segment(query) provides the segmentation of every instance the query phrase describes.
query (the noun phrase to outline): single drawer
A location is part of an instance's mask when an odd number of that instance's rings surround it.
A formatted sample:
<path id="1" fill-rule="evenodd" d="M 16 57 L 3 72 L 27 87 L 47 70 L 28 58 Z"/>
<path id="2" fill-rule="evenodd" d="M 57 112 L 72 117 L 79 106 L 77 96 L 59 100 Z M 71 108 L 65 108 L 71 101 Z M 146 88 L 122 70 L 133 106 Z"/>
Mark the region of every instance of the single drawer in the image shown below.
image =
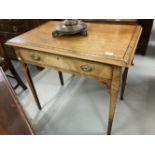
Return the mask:
<path id="1" fill-rule="evenodd" d="M 20 55 L 22 59 L 25 63 L 32 64 L 44 67 L 50 67 L 58 69 L 56 70 L 65 71 L 71 73 L 82 75 L 88 77 L 94 78 L 99 80 L 106 79 L 111 79 L 112 77 L 112 71 L 113 67 L 111 65 L 99 63 L 97 62 L 89 61 L 81 59 L 78 59 L 70 57 L 63 56 L 42 52 L 31 50 L 25 49 L 21 49 L 20 51 Z"/>

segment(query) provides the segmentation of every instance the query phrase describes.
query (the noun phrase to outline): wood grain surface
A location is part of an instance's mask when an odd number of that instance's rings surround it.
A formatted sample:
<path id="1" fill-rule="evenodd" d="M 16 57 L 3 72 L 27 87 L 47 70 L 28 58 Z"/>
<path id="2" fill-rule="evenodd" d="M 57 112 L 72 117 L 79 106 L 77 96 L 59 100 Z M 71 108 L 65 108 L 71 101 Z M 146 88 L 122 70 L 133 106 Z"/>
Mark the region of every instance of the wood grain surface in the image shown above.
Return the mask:
<path id="1" fill-rule="evenodd" d="M 62 55 L 78 58 L 99 62 L 111 64 L 121 66 L 129 66 L 131 62 L 130 60 L 133 59 L 133 54 L 131 54 L 136 47 L 141 33 L 142 28 L 137 25 L 121 25 L 103 24 L 87 23 L 88 29 L 88 35 L 87 37 L 76 35 L 78 36 L 66 36 L 55 38 L 52 37 L 52 32 L 59 23 L 60 22 L 51 21 L 28 32 L 24 34 L 10 40 L 5 44 L 9 45 L 31 49 L 34 49 L 40 51 Z M 137 43 L 132 45 L 132 42 Z"/>

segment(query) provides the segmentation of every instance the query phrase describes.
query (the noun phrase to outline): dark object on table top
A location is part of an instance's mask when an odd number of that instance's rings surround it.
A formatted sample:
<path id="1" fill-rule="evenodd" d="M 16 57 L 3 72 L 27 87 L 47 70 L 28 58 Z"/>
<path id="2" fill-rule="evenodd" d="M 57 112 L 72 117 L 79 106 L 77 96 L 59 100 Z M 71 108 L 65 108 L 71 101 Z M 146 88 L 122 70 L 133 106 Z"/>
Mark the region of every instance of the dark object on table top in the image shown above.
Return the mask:
<path id="1" fill-rule="evenodd" d="M 52 33 L 53 37 L 57 37 L 65 35 L 70 35 L 79 34 L 85 36 L 87 36 L 87 27 L 85 23 L 80 20 L 72 19 L 67 19 L 65 20 L 59 24 L 56 28 Z"/>

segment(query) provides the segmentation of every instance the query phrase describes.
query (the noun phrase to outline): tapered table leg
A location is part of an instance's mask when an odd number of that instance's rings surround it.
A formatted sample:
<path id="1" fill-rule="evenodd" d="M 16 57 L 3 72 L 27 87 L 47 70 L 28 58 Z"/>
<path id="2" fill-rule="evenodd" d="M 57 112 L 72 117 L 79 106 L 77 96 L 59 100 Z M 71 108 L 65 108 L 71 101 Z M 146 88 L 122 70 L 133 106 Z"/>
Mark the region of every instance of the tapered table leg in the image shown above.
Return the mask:
<path id="1" fill-rule="evenodd" d="M 123 100 L 124 99 L 124 95 L 126 84 L 128 74 L 128 70 L 127 66 L 124 70 L 122 78 L 121 92 L 121 94 L 120 99 Z"/>
<path id="2" fill-rule="evenodd" d="M 30 72 L 28 68 L 28 65 L 23 63 L 22 61 L 20 62 L 22 71 L 27 81 L 32 92 L 37 105 L 40 111 L 42 109 L 41 105 L 36 92 L 33 82 L 31 77 Z"/>
<path id="3" fill-rule="evenodd" d="M 58 71 L 59 76 L 62 87 L 64 84 L 63 76 L 61 71 Z"/>
<path id="4" fill-rule="evenodd" d="M 121 68 L 119 67 L 114 67 L 112 81 L 111 80 L 110 95 L 110 100 L 109 113 L 108 128 L 107 134 L 110 135 L 111 133 L 111 132 L 113 121 L 114 116 L 115 112 L 117 98 L 119 89 L 119 83 L 121 75 Z"/>
<path id="5" fill-rule="evenodd" d="M 121 92 L 121 94 L 120 99 L 123 100 L 124 98 L 124 94 L 126 86 L 127 76 L 128 78 L 128 72 L 129 68 L 126 67 L 124 70 L 122 78 Z M 134 64 L 134 60 L 133 58 L 131 65 L 133 66 Z"/>

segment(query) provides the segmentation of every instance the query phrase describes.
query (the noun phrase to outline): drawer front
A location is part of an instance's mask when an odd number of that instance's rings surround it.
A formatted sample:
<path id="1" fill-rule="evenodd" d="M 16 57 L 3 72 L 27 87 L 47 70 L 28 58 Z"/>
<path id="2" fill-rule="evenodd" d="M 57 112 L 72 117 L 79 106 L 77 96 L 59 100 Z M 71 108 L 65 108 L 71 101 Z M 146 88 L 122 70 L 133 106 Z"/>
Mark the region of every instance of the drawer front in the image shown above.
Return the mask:
<path id="1" fill-rule="evenodd" d="M 104 79 L 111 79 L 112 75 L 112 71 L 113 67 L 110 65 L 100 63 L 79 59 L 68 57 L 57 55 L 39 52 L 38 51 L 23 49 L 20 50 L 20 55 L 23 61 L 27 63 L 36 65 L 44 67 L 52 67 L 57 69 L 61 71 L 64 71 L 85 76 L 94 78 L 99 80 Z"/>

